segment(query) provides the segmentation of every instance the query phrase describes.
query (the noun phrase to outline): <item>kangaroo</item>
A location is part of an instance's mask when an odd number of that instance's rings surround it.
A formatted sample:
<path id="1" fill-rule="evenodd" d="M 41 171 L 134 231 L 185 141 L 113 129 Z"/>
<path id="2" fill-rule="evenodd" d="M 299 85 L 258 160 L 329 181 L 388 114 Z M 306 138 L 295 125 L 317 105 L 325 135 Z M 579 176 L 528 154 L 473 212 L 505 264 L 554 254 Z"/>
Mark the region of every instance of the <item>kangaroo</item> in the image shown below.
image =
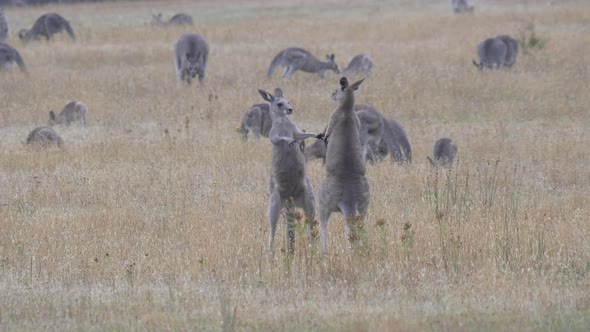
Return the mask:
<path id="1" fill-rule="evenodd" d="M 272 121 L 271 117 L 269 104 L 264 104 L 256 104 L 249 108 L 245 113 L 242 119 L 241 125 L 239 131 L 242 136 L 243 140 L 248 140 L 248 134 L 250 131 L 257 141 L 261 136 L 268 137 L 272 125 Z"/>
<path id="2" fill-rule="evenodd" d="M 433 148 L 433 156 L 434 160 L 429 157 L 427 157 L 431 165 L 435 167 L 442 166 L 440 167 L 451 168 L 455 158 L 457 151 L 457 145 L 449 138 L 441 138 L 436 141 Z"/>
<path id="3" fill-rule="evenodd" d="M 322 137 L 319 135 L 300 131 L 294 123 L 288 117 L 293 111 L 287 99 L 285 99 L 281 90 L 277 89 L 273 95 L 263 90 L 257 90 L 263 99 L 269 103 L 272 114 L 272 125 L 269 136 L 272 144 L 272 161 L 269 191 L 268 213 L 270 230 L 269 235 L 269 253 L 273 252 L 275 233 L 280 211 L 284 208 L 286 212 L 288 243 L 288 253 L 293 255 L 295 236 L 295 222 L 294 213 L 296 207 L 303 208 L 308 219 L 313 220 L 315 216 L 315 200 L 312 186 L 306 175 L 306 167 L 303 154 L 296 142 L 312 137 Z"/>
<path id="4" fill-rule="evenodd" d="M 451 3 L 453 7 L 453 11 L 455 14 L 468 13 L 473 13 L 474 9 L 474 7 L 468 5 L 467 0 L 451 0 Z"/>
<path id="5" fill-rule="evenodd" d="M 359 54 L 352 58 L 352 59 L 346 68 L 342 72 L 343 75 L 369 75 L 373 66 L 373 62 L 369 56 L 363 54 Z"/>
<path id="6" fill-rule="evenodd" d="M 502 40 L 507 46 L 507 50 L 503 65 L 506 67 L 510 68 L 511 67 L 516 63 L 518 55 L 519 48 L 518 41 L 515 39 L 507 35 L 500 35 L 495 38 Z"/>
<path id="7" fill-rule="evenodd" d="M 348 237 L 352 248 L 360 239 L 358 232 L 359 228 L 364 234 L 364 227 L 359 227 L 356 222 L 363 224 L 370 203 L 370 187 L 365 175 L 365 165 L 363 161 L 359 130 L 360 126 L 360 121 L 354 110 L 354 93 L 364 80 L 357 81 L 350 86 L 346 77 L 341 77 L 340 82 L 343 95 L 339 102 L 339 107 L 332 112 L 325 134 L 324 139 L 328 141 L 325 161 L 326 177 L 319 190 L 320 200 L 320 227 L 322 254 L 327 252 L 327 223 L 332 212 L 340 212 L 345 218 Z"/>
<path id="8" fill-rule="evenodd" d="M 199 34 L 183 34 L 178 40 L 175 45 L 175 63 L 178 82 L 186 81 L 190 85 L 193 79 L 198 75 L 199 81 L 202 85 L 205 79 L 207 67 L 209 48 L 208 43 Z"/>
<path id="9" fill-rule="evenodd" d="M 60 125 L 64 124 L 68 126 L 75 121 L 80 121 L 85 127 L 86 125 L 87 106 L 83 102 L 77 101 L 71 101 L 67 103 L 57 117 L 53 111 L 49 111 L 49 126 Z"/>
<path id="10" fill-rule="evenodd" d="M 479 63 L 473 60 L 474 65 L 481 70 L 485 68 L 494 69 L 498 69 L 503 66 L 505 61 L 508 50 L 506 43 L 502 40 L 497 38 L 488 38 L 477 46 L 477 52 L 479 59 Z"/>
<path id="11" fill-rule="evenodd" d="M 194 25 L 192 16 L 189 15 L 184 13 L 180 13 L 176 14 L 169 19 L 168 21 L 163 21 L 162 18 L 162 13 L 160 13 L 156 15 L 152 15 L 152 20 L 151 24 L 154 25 L 163 26 L 176 25 L 180 26 L 187 25 Z"/>
<path id="12" fill-rule="evenodd" d="M 60 136 L 50 127 L 42 126 L 43 127 L 38 127 L 31 131 L 27 138 L 26 143 L 28 145 L 36 147 L 49 147 L 55 145 L 61 147 L 64 143 Z"/>
<path id="13" fill-rule="evenodd" d="M 31 29 L 23 29 L 19 31 L 19 37 L 22 41 L 26 42 L 44 37 L 48 40 L 52 39 L 54 34 L 66 31 L 70 38 L 75 41 L 76 39 L 73 31 L 68 21 L 57 13 L 48 13 L 39 17 L 35 22 Z"/>
<path id="14" fill-rule="evenodd" d="M 295 71 L 299 70 L 310 73 L 318 73 L 323 78 L 325 77 L 325 73 L 327 70 L 331 70 L 338 74 L 339 74 L 338 66 L 335 62 L 335 58 L 334 54 L 326 55 L 327 62 L 323 62 L 314 57 L 311 53 L 301 48 L 287 48 L 276 55 L 272 61 L 267 73 L 267 78 L 271 79 L 275 69 L 278 66 L 285 68 L 282 77 L 285 80 L 291 78 Z"/>
<path id="15" fill-rule="evenodd" d="M 5 16 L 4 9 L 1 9 L 0 7 L 0 42 L 2 42 L 6 40 L 8 38 L 9 34 L 9 29 L 7 21 Z"/>
<path id="16" fill-rule="evenodd" d="M 383 129 L 378 131 L 372 130 L 371 135 L 381 135 L 379 139 L 374 138 L 368 141 L 366 159 L 372 163 L 383 159 L 390 152 L 392 161 L 400 164 L 411 163 L 412 155 L 411 147 L 407 137 L 407 133 L 399 121 L 385 119 L 381 113 L 371 106 L 356 104 L 353 108 L 359 117 L 362 129 L 364 123 L 371 120 L 369 118 L 360 116 L 359 112 L 364 110 L 376 117 L 380 118 L 383 125 Z M 332 99 L 338 101 L 343 95 L 341 91 L 337 89 L 332 95 Z"/>
<path id="17" fill-rule="evenodd" d="M 16 63 L 19 67 L 22 72 L 27 73 L 27 69 L 21 56 L 18 51 L 6 43 L 0 42 L 0 70 L 11 67 Z"/>

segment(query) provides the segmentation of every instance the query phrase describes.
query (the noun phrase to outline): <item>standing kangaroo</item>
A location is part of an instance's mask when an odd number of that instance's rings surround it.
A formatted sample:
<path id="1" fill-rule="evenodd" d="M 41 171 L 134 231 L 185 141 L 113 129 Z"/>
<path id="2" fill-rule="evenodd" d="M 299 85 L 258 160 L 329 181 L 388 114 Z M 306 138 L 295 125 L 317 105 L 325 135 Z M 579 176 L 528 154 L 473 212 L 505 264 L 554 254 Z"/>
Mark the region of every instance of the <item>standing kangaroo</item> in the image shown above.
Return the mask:
<path id="1" fill-rule="evenodd" d="M 39 17 L 30 30 L 25 29 L 19 30 L 19 38 L 25 42 L 42 37 L 44 37 L 48 40 L 52 39 L 54 34 L 66 31 L 72 40 L 76 40 L 74 33 L 68 21 L 57 13 L 48 13 Z"/>
<path id="2" fill-rule="evenodd" d="M 435 142 L 433 149 L 433 156 L 434 160 L 429 157 L 427 157 L 431 165 L 435 167 L 442 166 L 440 167 L 450 168 L 452 167 L 457 151 L 457 146 L 452 139 L 448 138 L 441 138 Z"/>
<path id="3" fill-rule="evenodd" d="M 175 51 L 174 57 L 178 82 L 183 82 L 184 81 L 191 85 L 193 79 L 198 75 L 199 81 L 201 84 L 205 81 L 207 67 L 209 48 L 208 43 L 199 34 L 184 34 L 179 38 L 174 47 Z"/>
<path id="4" fill-rule="evenodd" d="M 349 86 L 346 77 L 341 77 L 340 82 L 343 95 L 339 102 L 339 107 L 332 112 L 324 137 L 328 141 L 325 161 L 326 177 L 320 188 L 320 226 L 322 253 L 327 252 L 327 223 L 332 212 L 340 212 L 345 218 L 348 237 L 352 248 L 360 238 L 358 233 L 359 229 L 364 233 L 364 227 L 360 227 L 364 222 L 364 218 L 368 210 L 370 199 L 370 187 L 365 175 L 365 165 L 362 159 L 362 150 L 359 131 L 360 127 L 360 121 L 354 110 L 354 92 L 362 84 L 363 79 Z"/>
<path id="5" fill-rule="evenodd" d="M 8 38 L 9 34 L 9 29 L 7 21 L 5 16 L 4 9 L 1 9 L 0 7 L 0 42 L 2 42 L 6 40 Z"/>
<path id="6" fill-rule="evenodd" d="M 302 132 L 297 127 L 288 117 L 293 111 L 287 99 L 284 98 L 281 89 L 276 89 L 274 95 L 262 90 L 257 90 L 263 99 L 269 103 L 272 114 L 272 126 L 269 137 L 272 144 L 272 161 L 269 191 L 268 213 L 270 230 L 269 235 L 269 253 L 273 252 L 275 232 L 280 212 L 284 207 L 287 221 L 288 251 L 290 255 L 294 252 L 295 230 L 295 220 L 294 213 L 296 207 L 303 208 L 307 219 L 313 220 L 315 216 L 315 202 L 312 185 L 306 176 L 306 167 L 304 157 L 297 141 L 303 140 L 310 137 L 321 137 L 316 134 Z"/>
<path id="7" fill-rule="evenodd" d="M 285 68 L 282 78 L 286 80 L 292 77 L 295 71 L 299 70 L 310 73 L 318 73 L 323 79 L 327 70 L 331 70 L 338 74 L 339 74 L 338 66 L 335 62 L 335 58 L 334 54 L 326 55 L 327 62 L 323 62 L 314 57 L 311 53 L 301 48 L 287 48 L 276 55 L 272 61 L 267 73 L 267 78 L 271 79 L 275 69 L 278 66 Z"/>
<path id="8" fill-rule="evenodd" d="M 27 69 L 21 56 L 18 51 L 6 43 L 0 42 L 0 70 L 11 67 L 15 62 L 19 66 L 20 70 L 27 73 Z"/>
<path id="9" fill-rule="evenodd" d="M 263 103 L 265 104 L 256 104 L 249 108 L 245 113 L 242 119 L 241 125 L 239 131 L 243 139 L 247 140 L 248 133 L 251 132 L 255 139 L 258 140 L 261 136 L 268 137 L 271 129 L 272 123 L 269 104 Z"/>
<path id="10" fill-rule="evenodd" d="M 479 63 L 473 60 L 474 65 L 481 70 L 485 68 L 494 69 L 499 69 L 504 65 L 506 57 L 508 51 L 508 47 L 505 42 L 501 39 L 497 38 L 489 38 L 477 45 L 477 52 L 479 59 Z"/>
<path id="11" fill-rule="evenodd" d="M 373 63 L 370 57 L 364 54 L 359 54 L 352 58 L 350 62 L 347 67 L 343 70 L 342 75 L 369 75 L 373 66 Z"/>
<path id="12" fill-rule="evenodd" d="M 173 16 L 167 21 L 163 21 L 162 18 L 162 14 L 160 13 L 156 15 L 152 15 L 152 20 L 151 24 L 153 25 L 164 26 L 176 25 L 180 26 L 185 25 L 194 25 L 192 16 L 189 15 L 184 13 L 180 13 L 176 14 Z"/>
<path id="13" fill-rule="evenodd" d="M 65 124 L 68 127 L 72 122 L 76 121 L 80 121 L 86 127 L 87 106 L 83 102 L 77 101 L 71 101 L 67 103 L 60 113 L 56 116 L 54 112 L 50 110 L 49 117 L 49 126 Z"/>

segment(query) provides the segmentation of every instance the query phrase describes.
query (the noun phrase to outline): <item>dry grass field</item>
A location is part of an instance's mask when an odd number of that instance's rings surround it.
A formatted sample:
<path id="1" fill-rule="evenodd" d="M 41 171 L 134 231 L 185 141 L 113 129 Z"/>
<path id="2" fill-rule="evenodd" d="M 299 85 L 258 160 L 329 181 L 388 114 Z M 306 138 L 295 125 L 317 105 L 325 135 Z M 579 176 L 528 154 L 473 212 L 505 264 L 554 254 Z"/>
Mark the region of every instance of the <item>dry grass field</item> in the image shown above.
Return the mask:
<path id="1" fill-rule="evenodd" d="M 31 74 L 27 77 L 15 68 L 0 72 L 0 330 L 325 330 L 332 331 L 453 330 L 587 330 L 590 325 L 590 114 L 590 4 L 585 1 L 476 1 L 475 15 L 452 16 L 448 0 L 311 1 L 194 1 L 128 2 L 5 9 L 12 32 L 8 42 L 20 51 Z M 267 260 L 268 223 L 266 214 L 271 145 L 267 140 L 243 143 L 235 130 L 248 106 L 262 101 L 256 90 L 282 87 L 295 110 L 291 118 L 302 128 L 315 132 L 322 130 L 336 104 L 329 98 L 340 77 L 330 72 L 326 79 L 299 72 L 288 82 L 264 79 L 273 55 L 289 46 L 302 46 L 320 58 L 333 52 L 341 69 L 357 53 L 371 54 L 375 69 L 356 94 L 358 103 L 370 104 L 406 126 L 415 161 L 406 167 L 384 162 L 366 168 L 373 195 L 365 226 L 370 240 L 367 250 L 349 251 L 341 215 L 331 215 L 328 255 L 321 258 L 298 224 L 295 256 L 290 261 L 285 254 L 285 221 L 280 217 L 275 258 Z M 478 41 L 500 34 L 520 36 L 531 23 L 545 47 L 522 52 L 514 69 L 480 73 L 471 63 Z M 210 61 L 204 88 L 177 86 L 171 46 L 183 32 L 200 32 L 210 43 Z M 22 145 L 31 129 L 47 123 L 49 110 L 59 111 L 71 99 L 83 100 L 89 107 L 88 126 L 55 127 L 65 142 L 65 149 L 31 150 Z M 75 43 L 62 34 L 53 41 L 21 44 L 15 35 L 20 28 L 29 27 L 39 15 L 54 10 L 69 19 L 79 38 Z M 458 163 L 451 172 L 433 172 L 426 159 L 436 138 L 451 136 L 459 146 Z M 151 15 L 161 11 L 166 19 L 179 10 L 194 15 L 195 27 L 150 27 Z M 325 175 L 320 161 L 309 162 L 308 172 L 316 193 Z"/>

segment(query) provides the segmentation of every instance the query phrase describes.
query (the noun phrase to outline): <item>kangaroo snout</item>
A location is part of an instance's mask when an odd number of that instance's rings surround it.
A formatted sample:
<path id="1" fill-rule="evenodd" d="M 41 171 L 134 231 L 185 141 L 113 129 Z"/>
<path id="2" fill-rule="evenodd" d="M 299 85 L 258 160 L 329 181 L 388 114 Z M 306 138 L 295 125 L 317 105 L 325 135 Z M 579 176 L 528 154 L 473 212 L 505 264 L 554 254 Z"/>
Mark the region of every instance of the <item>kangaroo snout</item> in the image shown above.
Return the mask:
<path id="1" fill-rule="evenodd" d="M 286 115 L 287 113 L 288 115 L 293 113 L 293 109 L 292 108 L 288 108 L 286 111 Z"/>

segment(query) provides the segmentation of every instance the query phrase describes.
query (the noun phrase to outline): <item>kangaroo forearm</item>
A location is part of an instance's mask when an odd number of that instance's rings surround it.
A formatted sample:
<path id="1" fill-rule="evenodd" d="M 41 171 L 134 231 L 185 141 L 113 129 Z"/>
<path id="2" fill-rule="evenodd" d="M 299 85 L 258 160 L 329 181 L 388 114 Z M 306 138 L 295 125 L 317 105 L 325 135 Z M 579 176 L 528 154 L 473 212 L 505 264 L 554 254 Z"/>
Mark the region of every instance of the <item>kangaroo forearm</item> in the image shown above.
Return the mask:
<path id="1" fill-rule="evenodd" d="M 295 134 L 294 132 L 293 138 L 297 140 L 301 140 L 317 136 L 317 134 L 301 132 L 296 132 Z"/>

